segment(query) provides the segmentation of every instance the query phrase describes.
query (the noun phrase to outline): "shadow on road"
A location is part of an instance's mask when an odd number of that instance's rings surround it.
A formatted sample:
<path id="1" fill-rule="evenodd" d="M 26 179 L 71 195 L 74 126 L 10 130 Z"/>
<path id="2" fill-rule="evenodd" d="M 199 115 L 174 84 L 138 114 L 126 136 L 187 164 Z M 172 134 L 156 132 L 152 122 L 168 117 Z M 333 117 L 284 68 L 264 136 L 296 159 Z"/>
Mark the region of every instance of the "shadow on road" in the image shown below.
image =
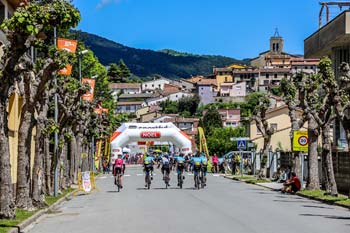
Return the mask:
<path id="1" fill-rule="evenodd" d="M 108 193 L 118 193 L 118 191 L 116 190 L 112 190 L 114 191 L 105 191 Z"/>
<path id="2" fill-rule="evenodd" d="M 305 201 L 301 200 L 272 200 L 275 202 L 284 202 L 288 203 L 286 202 L 293 203 L 299 203 L 303 202 L 306 203 L 310 203 L 310 201 L 303 200 Z"/>
<path id="3" fill-rule="evenodd" d="M 321 206 L 309 205 L 303 205 L 303 207 L 309 208 L 313 208 L 328 209 L 335 209 L 333 208 Z"/>
<path id="4" fill-rule="evenodd" d="M 346 220 L 350 220 L 350 215 L 349 217 L 339 216 L 328 215 L 314 214 L 299 214 L 302 216 L 318 217 L 322 217 L 330 219 Z"/>

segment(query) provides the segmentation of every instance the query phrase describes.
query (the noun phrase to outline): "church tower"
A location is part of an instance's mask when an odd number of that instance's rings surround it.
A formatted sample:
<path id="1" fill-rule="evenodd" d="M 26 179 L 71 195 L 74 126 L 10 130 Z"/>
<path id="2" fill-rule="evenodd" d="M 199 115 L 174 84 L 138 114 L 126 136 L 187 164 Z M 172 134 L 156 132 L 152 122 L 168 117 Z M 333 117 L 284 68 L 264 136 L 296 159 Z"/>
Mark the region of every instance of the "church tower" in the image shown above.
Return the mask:
<path id="1" fill-rule="evenodd" d="M 273 54 L 281 54 L 283 51 L 283 47 L 284 43 L 283 38 L 279 35 L 278 28 L 276 28 L 274 36 L 273 35 L 270 39 L 270 52 Z"/>

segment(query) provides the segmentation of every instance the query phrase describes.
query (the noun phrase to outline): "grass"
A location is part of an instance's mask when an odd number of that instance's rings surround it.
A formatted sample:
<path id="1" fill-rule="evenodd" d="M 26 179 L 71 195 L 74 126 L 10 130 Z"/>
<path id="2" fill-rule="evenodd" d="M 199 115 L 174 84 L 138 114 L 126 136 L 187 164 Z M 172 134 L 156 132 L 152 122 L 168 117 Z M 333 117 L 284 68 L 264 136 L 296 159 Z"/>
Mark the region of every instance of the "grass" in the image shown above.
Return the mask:
<path id="1" fill-rule="evenodd" d="M 272 181 L 265 179 L 259 180 L 254 176 L 250 176 L 246 175 L 242 176 L 238 175 L 234 175 L 233 178 L 233 179 L 237 179 L 237 180 L 245 182 L 250 184 L 263 183 L 267 183 Z"/>
<path id="2" fill-rule="evenodd" d="M 21 209 L 16 209 L 16 218 L 11 220 L 0 220 L 0 233 L 7 233 L 11 228 L 15 227 L 22 222 L 27 219 L 34 215 L 34 214 L 40 210 L 40 209 L 33 211 L 29 211 Z M 73 188 L 69 188 L 65 190 L 62 193 L 56 197 L 48 196 L 45 200 L 47 205 L 50 206 L 66 195 L 74 190 Z"/>
<path id="3" fill-rule="evenodd" d="M 312 197 L 320 200 L 325 201 L 329 203 L 333 203 L 342 205 L 346 206 L 350 206 L 350 199 L 346 196 L 342 195 L 338 195 L 338 197 L 336 197 L 329 195 L 324 195 L 325 191 L 321 190 L 304 190 L 300 191 L 300 193 L 306 196 Z"/>

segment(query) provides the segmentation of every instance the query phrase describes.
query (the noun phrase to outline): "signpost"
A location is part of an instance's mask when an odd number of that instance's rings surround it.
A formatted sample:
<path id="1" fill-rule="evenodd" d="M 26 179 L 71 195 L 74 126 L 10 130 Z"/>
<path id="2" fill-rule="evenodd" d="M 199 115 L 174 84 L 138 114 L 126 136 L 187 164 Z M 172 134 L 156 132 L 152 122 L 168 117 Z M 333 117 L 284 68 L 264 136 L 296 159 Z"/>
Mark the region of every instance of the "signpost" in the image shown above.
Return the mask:
<path id="1" fill-rule="evenodd" d="M 302 187 L 303 189 L 304 173 L 304 153 L 307 153 L 309 144 L 308 133 L 307 131 L 294 131 L 293 140 L 293 151 L 300 152 L 301 152 L 300 157 L 301 155 L 301 176 L 300 178 Z"/>
<path id="2" fill-rule="evenodd" d="M 243 175 L 243 160 L 242 151 L 247 149 L 247 142 L 251 139 L 246 137 L 241 137 L 239 138 L 230 138 L 231 141 L 236 141 L 237 143 L 237 148 L 240 152 L 240 173 L 242 177 Z"/>

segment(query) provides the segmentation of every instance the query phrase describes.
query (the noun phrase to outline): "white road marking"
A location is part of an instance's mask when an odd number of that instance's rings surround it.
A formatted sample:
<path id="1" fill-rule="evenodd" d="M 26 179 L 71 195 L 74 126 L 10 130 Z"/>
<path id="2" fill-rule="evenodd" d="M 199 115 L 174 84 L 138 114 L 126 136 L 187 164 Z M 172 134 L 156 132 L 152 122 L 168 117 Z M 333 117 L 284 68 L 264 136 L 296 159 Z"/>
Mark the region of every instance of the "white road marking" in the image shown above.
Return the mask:
<path id="1" fill-rule="evenodd" d="M 189 173 L 186 175 L 193 176 L 195 174 Z"/>
<path id="2" fill-rule="evenodd" d="M 99 179 L 106 179 L 108 177 L 105 176 L 101 176 L 103 177 L 99 177 Z"/>
<path id="3" fill-rule="evenodd" d="M 217 174 L 213 174 L 214 177 L 219 177 L 221 175 Z"/>
<path id="4" fill-rule="evenodd" d="M 129 174 L 127 174 L 123 176 L 127 177 L 130 177 L 132 175 Z"/>
<path id="5" fill-rule="evenodd" d="M 137 176 L 143 176 L 143 174 L 137 174 Z"/>

